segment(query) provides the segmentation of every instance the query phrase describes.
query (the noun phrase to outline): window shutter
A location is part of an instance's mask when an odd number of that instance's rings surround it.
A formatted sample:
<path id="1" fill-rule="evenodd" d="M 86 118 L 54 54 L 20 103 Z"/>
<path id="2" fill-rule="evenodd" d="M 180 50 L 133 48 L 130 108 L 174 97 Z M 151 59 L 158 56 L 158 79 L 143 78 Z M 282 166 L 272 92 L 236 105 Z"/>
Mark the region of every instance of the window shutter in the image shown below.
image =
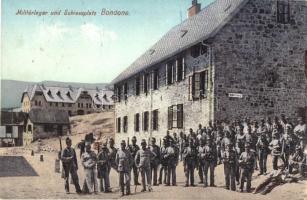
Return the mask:
<path id="1" fill-rule="evenodd" d="M 181 73 L 179 72 L 178 71 L 178 59 L 176 59 L 175 73 L 175 81 L 178 82 L 178 73 Z"/>
<path id="2" fill-rule="evenodd" d="M 174 105 L 173 108 L 173 116 L 172 127 L 176 128 L 177 126 L 177 116 L 178 118 L 177 113 L 177 109 L 178 111 L 177 105 Z"/>
<path id="3" fill-rule="evenodd" d="M 137 132 L 136 119 L 136 113 L 134 116 L 134 131 Z"/>
<path id="4" fill-rule="evenodd" d="M 185 77 L 185 59 L 183 56 L 182 61 L 182 78 L 184 81 Z"/>
<path id="5" fill-rule="evenodd" d="M 176 74 L 176 68 L 174 64 L 174 63 L 171 64 L 172 70 L 171 68 L 172 72 L 171 70 L 172 74 L 171 79 L 171 83 L 174 83 L 175 79 L 175 77 L 174 77 Z"/>
<path id="6" fill-rule="evenodd" d="M 194 82 L 193 80 L 194 84 L 194 91 L 193 98 L 198 99 L 200 98 L 200 73 L 195 73 L 194 76 Z"/>
<path id="7" fill-rule="evenodd" d="M 168 130 L 171 130 L 172 129 L 173 121 L 173 107 L 171 106 L 169 107 L 168 108 Z"/>
<path id="8" fill-rule="evenodd" d="M 193 76 L 189 76 L 189 100 L 193 100 Z"/>
<path id="9" fill-rule="evenodd" d="M 183 104 L 178 104 L 177 107 L 177 128 L 183 128 Z"/>

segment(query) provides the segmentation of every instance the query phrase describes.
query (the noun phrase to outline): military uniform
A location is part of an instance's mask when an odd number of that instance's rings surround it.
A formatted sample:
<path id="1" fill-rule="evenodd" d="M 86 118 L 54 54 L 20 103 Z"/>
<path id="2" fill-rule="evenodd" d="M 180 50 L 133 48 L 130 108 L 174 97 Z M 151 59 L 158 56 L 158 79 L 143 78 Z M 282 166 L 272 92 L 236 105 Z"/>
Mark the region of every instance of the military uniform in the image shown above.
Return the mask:
<path id="1" fill-rule="evenodd" d="M 151 160 L 151 172 L 153 179 L 153 184 L 154 186 L 157 185 L 157 177 L 158 169 L 160 162 L 160 150 L 159 146 L 158 146 L 154 144 L 150 146 L 150 151 L 151 151 L 153 156 Z"/>
<path id="2" fill-rule="evenodd" d="M 301 123 L 297 125 L 294 129 L 294 133 L 299 140 L 300 147 L 303 151 L 305 149 L 307 142 L 307 125 L 305 123 L 301 122 Z M 300 119 L 301 121 L 303 120 L 301 119 Z"/>
<path id="3" fill-rule="evenodd" d="M 86 150 L 82 155 L 81 157 L 82 161 L 82 164 L 84 168 L 85 178 L 85 182 L 89 193 L 93 193 L 93 192 L 97 193 L 98 191 L 97 172 L 96 167 L 97 157 L 95 152 L 90 150 L 91 151 Z"/>
<path id="4" fill-rule="evenodd" d="M 111 169 L 112 167 L 116 172 L 117 170 L 117 166 L 115 161 L 117 150 L 114 146 L 110 146 L 108 150 L 109 150 L 109 155 L 108 153 L 109 161 L 110 162 L 108 168 L 109 166 L 108 172 L 110 175 Z"/>
<path id="5" fill-rule="evenodd" d="M 263 132 L 262 135 L 259 137 L 256 145 L 258 153 L 259 163 L 260 172 L 259 175 L 263 174 L 267 172 L 267 157 L 269 153 L 269 149 L 268 148 L 269 144 L 268 139 Z"/>
<path id="6" fill-rule="evenodd" d="M 236 174 L 237 160 L 237 156 L 236 152 L 233 148 L 231 144 L 232 143 L 227 143 L 227 147 L 226 148 L 224 152 L 223 150 L 222 156 L 224 167 L 225 183 L 226 187 L 229 191 L 230 187 L 232 191 L 234 191 L 236 190 L 236 186 L 235 182 Z"/>
<path id="7" fill-rule="evenodd" d="M 277 139 L 275 134 L 273 137 L 273 140 L 270 142 L 269 147 L 271 151 L 272 156 L 273 168 L 274 170 L 278 170 L 278 160 L 281 154 L 281 145 L 280 140 Z"/>
<path id="8" fill-rule="evenodd" d="M 119 183 L 122 195 L 124 195 L 125 185 L 126 187 L 126 194 L 129 195 L 130 193 L 130 179 L 131 167 L 133 163 L 133 159 L 129 150 L 125 149 L 119 149 L 116 154 L 116 156 L 115 160 L 118 167 L 117 170 L 119 174 Z M 126 142 L 122 141 L 122 145 L 124 143 L 125 146 L 125 143 Z"/>
<path id="9" fill-rule="evenodd" d="M 167 146 L 163 146 L 162 148 L 161 146 L 160 154 L 160 158 L 161 164 L 159 176 L 159 184 L 162 184 L 163 171 L 164 173 L 163 185 L 164 184 L 166 184 L 167 172 L 168 162 L 166 156 L 167 150 L 166 152 Z"/>
<path id="10" fill-rule="evenodd" d="M 137 152 L 135 158 L 135 162 L 140 171 L 142 179 L 142 184 L 143 188 L 142 191 L 146 191 L 146 184 L 145 180 L 147 180 L 147 184 L 150 192 L 151 190 L 151 168 L 150 164 L 152 156 L 152 152 L 147 148 L 146 147 L 146 142 L 144 141 L 142 141 L 142 148 Z"/>
<path id="11" fill-rule="evenodd" d="M 100 191 L 103 192 L 110 192 L 110 186 L 109 175 L 110 163 L 109 152 L 107 148 L 105 146 L 98 155 L 97 158 L 97 163 L 98 177 L 100 180 Z"/>
<path id="12" fill-rule="evenodd" d="M 289 173 L 291 173 L 293 172 L 293 168 L 299 169 L 298 170 L 303 177 L 304 175 L 304 171 L 306 168 L 306 163 L 304 163 L 304 157 L 305 157 L 303 152 L 302 151 L 299 145 L 298 145 L 296 149 L 296 152 L 290 157 L 289 164 Z"/>
<path id="13" fill-rule="evenodd" d="M 242 193 L 244 187 L 244 183 L 246 180 L 246 191 L 249 192 L 251 191 L 251 181 L 254 168 L 254 164 L 255 160 L 254 153 L 250 151 L 243 151 L 239 158 L 239 165 L 241 169 L 240 189 Z M 250 148 L 249 146 L 245 148 Z"/>
<path id="14" fill-rule="evenodd" d="M 183 162 L 186 179 L 186 186 L 189 186 L 189 178 L 190 180 L 190 185 L 193 186 L 194 186 L 194 172 L 196 164 L 197 154 L 196 150 L 193 146 L 189 146 L 185 148 L 183 154 Z"/>
<path id="15" fill-rule="evenodd" d="M 140 150 L 139 146 L 135 144 L 131 144 L 133 145 L 130 145 L 126 148 L 130 151 L 132 158 L 136 158 L 135 157 L 137 152 L 139 150 Z M 138 172 L 136 171 L 138 171 L 135 161 L 134 163 L 134 159 L 133 160 L 133 163 L 132 168 L 134 180 L 134 185 L 139 185 L 138 178 Z"/>
<path id="16" fill-rule="evenodd" d="M 204 158 L 205 162 L 203 171 L 204 173 L 204 186 L 208 186 L 208 172 L 210 168 L 210 186 L 215 186 L 214 183 L 214 172 L 217 162 L 217 152 L 216 147 L 213 143 L 211 144 L 206 144 L 204 148 Z"/>
<path id="17" fill-rule="evenodd" d="M 236 146 L 235 148 L 237 153 L 238 158 L 244 150 L 245 139 L 245 135 L 241 132 L 241 135 L 240 133 L 236 134 L 235 141 L 236 139 Z M 240 180 L 240 168 L 238 164 L 236 167 L 236 181 L 239 182 Z"/>
<path id="18" fill-rule="evenodd" d="M 74 149 L 70 147 L 68 147 L 64 149 L 61 154 L 61 158 L 63 166 L 65 183 L 65 189 L 68 194 L 69 192 L 69 174 L 71 174 L 74 185 L 77 193 L 81 193 L 81 189 L 80 188 L 78 174 L 77 175 L 78 165 L 77 160 L 76 153 Z"/>
<path id="19" fill-rule="evenodd" d="M 166 149 L 166 153 L 163 157 L 167 159 L 167 178 L 166 185 L 169 186 L 172 178 L 172 185 L 175 186 L 176 186 L 176 168 L 178 161 L 178 153 L 176 148 L 172 146 L 168 146 Z"/>
<path id="20" fill-rule="evenodd" d="M 284 163 L 284 167 L 287 168 L 288 168 L 289 162 L 289 158 L 291 151 L 292 141 L 292 137 L 286 132 L 282 135 L 281 140 L 282 149 L 282 153 L 281 157 Z"/>

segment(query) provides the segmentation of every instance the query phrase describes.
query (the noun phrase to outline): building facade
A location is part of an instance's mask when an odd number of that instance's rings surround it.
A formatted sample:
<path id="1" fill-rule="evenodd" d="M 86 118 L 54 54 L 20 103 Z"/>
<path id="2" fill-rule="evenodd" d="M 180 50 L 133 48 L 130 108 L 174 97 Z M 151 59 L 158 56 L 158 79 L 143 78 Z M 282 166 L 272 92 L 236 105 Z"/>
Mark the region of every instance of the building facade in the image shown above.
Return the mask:
<path id="1" fill-rule="evenodd" d="M 26 119 L 26 113 L 20 112 L 15 112 L 1 111 L 0 136 L 0 147 L 7 146 L 22 146 L 23 144 L 23 139 L 24 123 Z"/>
<path id="2" fill-rule="evenodd" d="M 28 112 L 34 108 L 48 109 L 63 110 L 67 112 L 69 116 L 80 115 L 88 114 L 96 112 L 100 112 L 104 110 L 113 110 L 114 107 L 112 97 L 113 94 L 112 91 L 99 89 L 91 89 L 75 88 L 70 86 L 66 87 L 58 87 L 39 85 L 37 84 L 26 89 L 22 96 L 21 102 L 22 104 L 22 112 Z"/>
<path id="3" fill-rule="evenodd" d="M 54 137 L 59 136 L 67 135 L 68 132 L 70 132 L 70 127 L 69 116 L 67 112 L 63 110 L 58 110 L 52 109 L 48 110 L 40 108 L 32 108 L 28 114 L 24 125 L 23 138 L 23 142 L 25 146 L 29 145 L 32 142 L 38 139 L 42 139 Z"/>
<path id="4" fill-rule="evenodd" d="M 167 130 L 178 133 L 182 131 L 186 133 L 189 128 L 197 129 L 198 124 L 208 125 L 209 120 L 230 120 L 247 117 L 257 119 L 284 114 L 293 120 L 299 115 L 306 115 L 307 107 L 307 23 L 307 1 L 297 0 L 217 0 L 200 11 L 200 5 L 194 0 L 188 14 L 189 18 L 173 28 L 113 81 L 116 100 L 115 107 L 116 141 L 136 136 L 140 139 L 153 137 L 160 138 L 164 136 Z"/>

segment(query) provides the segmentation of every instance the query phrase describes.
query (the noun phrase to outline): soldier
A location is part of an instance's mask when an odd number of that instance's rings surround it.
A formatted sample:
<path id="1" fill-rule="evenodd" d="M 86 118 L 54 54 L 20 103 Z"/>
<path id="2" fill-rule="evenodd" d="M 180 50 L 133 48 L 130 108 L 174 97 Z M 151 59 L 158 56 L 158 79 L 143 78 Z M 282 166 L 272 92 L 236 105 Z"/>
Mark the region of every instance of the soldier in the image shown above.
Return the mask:
<path id="1" fill-rule="evenodd" d="M 238 128 L 238 133 L 237 133 L 235 138 L 236 142 L 236 147 L 237 157 L 239 157 L 244 150 L 245 138 L 245 134 L 243 132 L 243 128 L 241 125 L 239 129 Z M 240 169 L 238 164 L 237 166 L 236 174 L 236 178 L 237 184 L 239 184 L 240 178 Z"/>
<path id="2" fill-rule="evenodd" d="M 175 186 L 176 186 L 176 167 L 178 163 L 178 153 L 176 149 L 175 147 L 174 149 L 174 145 L 172 141 L 173 140 L 170 140 L 170 144 L 166 149 L 166 153 L 164 156 L 165 159 L 167 159 L 167 179 L 166 186 L 170 186 L 171 179 L 172 177 L 172 185 Z"/>
<path id="3" fill-rule="evenodd" d="M 109 155 L 108 155 L 110 163 L 109 166 L 109 167 L 108 171 L 109 175 L 112 167 L 116 172 L 117 170 L 117 166 L 115 161 L 117 150 L 114 146 L 114 139 L 112 138 L 110 138 L 109 143 Z"/>
<path id="4" fill-rule="evenodd" d="M 200 145 L 201 146 L 197 147 L 197 154 L 199 167 L 201 168 L 202 173 L 204 173 L 205 163 L 205 158 L 204 160 L 205 152 L 205 138 L 207 137 L 203 137 L 200 141 Z M 203 175 L 202 176 L 203 178 Z M 203 182 L 203 179 L 202 180 Z"/>
<path id="5" fill-rule="evenodd" d="M 273 168 L 274 170 L 278 170 L 278 160 L 281 155 L 281 145 L 280 141 L 277 137 L 278 133 L 278 130 L 276 129 L 273 130 L 272 140 L 269 145 L 269 150 L 270 148 L 272 156 Z"/>
<path id="6" fill-rule="evenodd" d="M 159 184 L 162 184 L 162 176 L 164 171 L 164 175 L 163 184 L 166 184 L 167 170 L 168 172 L 167 166 L 168 168 L 168 161 L 166 157 L 167 150 L 166 152 L 166 150 L 169 145 L 169 144 L 165 138 L 163 140 L 163 146 L 161 148 L 160 152 L 160 156 L 161 166 L 159 176 Z"/>
<path id="7" fill-rule="evenodd" d="M 217 149 L 217 154 L 218 164 L 221 164 L 221 143 L 223 139 L 224 135 L 223 131 L 221 126 L 218 127 L 217 136 L 215 142 Z"/>
<path id="8" fill-rule="evenodd" d="M 299 117 L 298 120 L 298 124 L 294 129 L 294 133 L 299 140 L 300 146 L 302 150 L 304 150 L 307 143 L 307 126 L 305 122 L 304 124 L 304 120 L 303 117 Z"/>
<path id="9" fill-rule="evenodd" d="M 109 151 L 107 147 L 107 143 L 104 143 L 102 148 L 97 157 L 97 163 L 98 177 L 100 180 L 100 191 L 103 192 L 107 193 L 111 192 L 110 188 L 109 173 L 110 166 Z"/>
<path id="10" fill-rule="evenodd" d="M 198 128 L 196 132 L 196 134 L 199 141 L 203 135 L 203 129 L 201 124 L 199 124 Z"/>
<path id="11" fill-rule="evenodd" d="M 281 157 L 284 163 L 284 168 L 286 168 L 288 169 L 289 162 L 289 158 L 291 150 L 292 143 L 293 141 L 291 135 L 291 125 L 287 124 L 286 123 L 284 133 L 281 138 L 281 146 L 282 144 L 281 150 Z"/>
<path id="12" fill-rule="evenodd" d="M 184 134 L 181 130 L 179 137 L 179 158 L 181 162 L 182 160 L 182 155 L 184 148 L 185 142 L 184 135 Z"/>
<path id="13" fill-rule="evenodd" d="M 189 139 L 189 143 L 188 147 L 185 148 L 183 154 L 183 162 L 184 170 L 186 178 L 185 188 L 189 186 L 189 178 L 190 180 L 190 184 L 191 186 L 195 186 L 194 183 L 194 173 L 196 162 L 197 157 L 197 153 L 195 148 L 193 144 L 193 139 Z"/>
<path id="14" fill-rule="evenodd" d="M 165 139 L 169 144 L 170 142 L 174 143 L 174 137 L 173 139 L 170 135 L 170 132 L 168 131 L 167 130 L 166 135 L 163 139 Z"/>
<path id="15" fill-rule="evenodd" d="M 137 140 L 135 136 L 133 136 L 131 142 L 132 140 L 132 145 L 130 145 L 126 148 L 130 151 L 132 158 L 135 158 L 137 151 L 140 150 L 139 146 L 136 144 Z M 137 167 L 135 163 L 133 163 L 132 170 L 133 170 L 134 180 L 134 185 L 140 185 L 140 183 L 138 181 L 138 172 Z"/>
<path id="16" fill-rule="evenodd" d="M 78 194 L 82 193 L 81 189 L 80 188 L 78 176 L 77 172 L 78 168 L 77 158 L 75 150 L 71 147 L 72 143 L 70 138 L 67 137 L 66 139 L 66 143 L 67 147 L 63 150 L 61 154 L 61 158 L 63 166 L 65 183 L 65 189 L 67 194 L 69 194 L 69 173 L 71 174 L 73 182 L 75 186 L 76 191 Z"/>
<path id="17" fill-rule="evenodd" d="M 268 117 L 266 121 L 265 125 L 267 129 L 268 139 L 269 137 L 268 142 L 271 142 L 272 138 L 273 125 L 270 117 Z"/>
<path id="18" fill-rule="evenodd" d="M 146 146 L 147 145 L 145 140 L 143 139 L 141 142 L 141 148 L 136 154 L 135 158 L 135 162 L 137 166 L 141 173 L 142 180 L 142 184 L 143 188 L 141 191 L 142 192 L 146 191 L 146 184 L 145 180 L 147 180 L 147 183 L 149 192 L 152 191 L 151 184 L 151 168 L 150 163 L 153 156 L 152 153 Z"/>
<path id="19" fill-rule="evenodd" d="M 304 154 L 301 148 L 300 149 L 300 145 L 297 145 L 296 148 L 295 152 L 291 157 L 290 155 L 289 164 L 289 173 L 291 173 L 293 172 L 293 168 L 298 169 L 299 173 L 302 175 L 304 175 L 304 168 L 306 168 L 306 167 L 303 162 L 304 158 Z"/>
<path id="20" fill-rule="evenodd" d="M 224 171 L 226 188 L 228 191 L 231 187 L 232 192 L 236 190 L 235 178 L 236 178 L 237 155 L 235 150 L 233 147 L 233 143 L 231 142 L 227 142 L 225 146 L 226 147 L 222 154 L 222 157 L 224 165 Z"/>
<path id="21" fill-rule="evenodd" d="M 117 151 L 116 158 L 115 160 L 118 167 L 117 172 L 118 170 L 119 176 L 119 183 L 121 191 L 122 196 L 124 196 L 125 195 L 124 190 L 125 192 L 125 185 L 126 187 L 126 195 L 131 195 L 130 194 L 130 179 L 131 167 L 133 164 L 133 159 L 129 150 L 126 149 L 126 143 L 123 139 L 121 142 L 121 146 L 120 150 Z"/>
<path id="22" fill-rule="evenodd" d="M 160 150 L 159 146 L 156 145 L 156 140 L 157 139 L 153 138 L 151 140 L 152 143 L 150 147 L 150 151 L 152 152 L 153 158 L 151 160 L 151 172 L 153 179 L 153 185 L 155 186 L 159 185 L 157 183 L 157 176 L 158 168 L 160 163 L 160 159 L 161 155 L 160 154 Z"/>
<path id="23" fill-rule="evenodd" d="M 268 150 L 269 143 L 268 138 L 266 136 L 265 132 L 262 132 L 260 137 L 259 137 L 256 145 L 258 153 L 259 163 L 260 172 L 257 176 L 268 173 L 267 172 L 267 157 L 269 153 L 269 148 Z"/>
<path id="24" fill-rule="evenodd" d="M 210 185 L 211 187 L 215 187 L 214 180 L 214 171 L 217 164 L 217 152 L 216 147 L 211 137 L 207 138 L 205 147 L 204 152 L 204 170 L 203 168 L 204 174 L 204 187 L 207 187 L 208 185 L 208 172 L 210 168 Z"/>
<path id="25" fill-rule="evenodd" d="M 85 145 L 86 151 L 82 155 L 81 160 L 82 158 L 82 164 L 84 168 L 85 176 L 85 181 L 89 194 L 93 193 L 93 191 L 96 195 L 98 193 L 98 189 L 97 174 L 96 165 L 97 161 L 97 157 L 95 152 L 91 150 L 91 144 L 90 142 L 86 142 Z"/>
<path id="26" fill-rule="evenodd" d="M 245 151 L 240 155 L 239 160 L 239 165 L 241 169 L 241 177 L 240 184 L 241 182 L 240 188 L 240 192 L 243 192 L 244 184 L 245 180 L 246 182 L 246 190 L 247 192 L 251 192 L 251 182 L 252 176 L 254 169 L 254 164 L 255 160 L 254 153 L 253 154 L 250 150 L 250 146 L 247 142 L 245 145 Z"/>

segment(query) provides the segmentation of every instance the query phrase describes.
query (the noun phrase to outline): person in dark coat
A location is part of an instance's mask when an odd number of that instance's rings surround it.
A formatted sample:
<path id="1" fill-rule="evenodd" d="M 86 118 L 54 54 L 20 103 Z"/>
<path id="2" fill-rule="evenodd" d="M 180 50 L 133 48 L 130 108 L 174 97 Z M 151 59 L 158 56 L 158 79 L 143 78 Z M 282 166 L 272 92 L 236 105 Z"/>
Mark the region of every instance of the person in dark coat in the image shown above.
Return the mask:
<path id="1" fill-rule="evenodd" d="M 152 142 L 150 147 L 150 151 L 151 151 L 153 156 L 151 160 L 151 170 L 153 182 L 153 185 L 156 186 L 158 185 L 157 181 L 157 177 L 158 169 L 160 162 L 160 150 L 159 146 L 156 145 L 156 139 L 154 138 L 152 138 L 151 141 Z"/>
<path id="2" fill-rule="evenodd" d="M 63 150 L 61 154 L 61 158 L 63 166 L 65 183 L 65 187 L 66 193 L 69 193 L 69 174 L 71 174 L 73 183 L 75 186 L 76 191 L 78 194 L 82 193 L 81 188 L 80 190 L 79 180 L 77 172 L 78 168 L 77 158 L 75 150 L 71 147 L 72 143 L 71 139 L 67 137 L 66 139 L 66 143 L 67 147 Z"/>
<path id="3" fill-rule="evenodd" d="M 100 191 L 103 192 L 107 193 L 111 192 L 110 188 L 109 171 L 110 167 L 109 151 L 106 143 L 104 143 L 102 148 L 97 157 L 97 165 L 98 177 L 100 181 Z"/>

